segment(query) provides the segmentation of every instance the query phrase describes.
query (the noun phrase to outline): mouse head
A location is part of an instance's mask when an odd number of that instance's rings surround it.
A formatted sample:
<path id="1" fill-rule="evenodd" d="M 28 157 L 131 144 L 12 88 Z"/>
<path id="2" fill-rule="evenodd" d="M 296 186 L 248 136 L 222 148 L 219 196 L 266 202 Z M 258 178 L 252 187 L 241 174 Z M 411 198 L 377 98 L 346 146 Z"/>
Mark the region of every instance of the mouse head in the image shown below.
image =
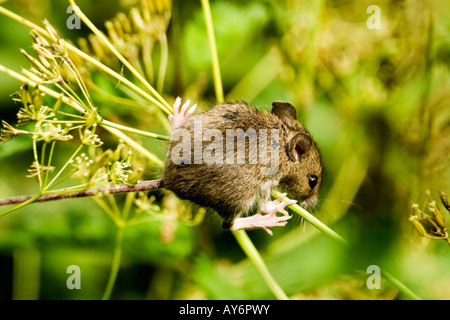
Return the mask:
<path id="1" fill-rule="evenodd" d="M 285 123 L 289 130 L 288 140 L 285 146 L 288 160 L 287 172 L 285 176 L 280 182 L 280 187 L 286 191 L 293 198 L 298 200 L 300 205 L 305 208 L 314 206 L 318 200 L 318 193 L 321 185 L 322 169 L 320 154 L 316 145 L 309 134 L 297 120 L 297 114 L 296 110 L 290 103 L 276 101 L 272 103 L 273 108 L 272 112 Z"/>

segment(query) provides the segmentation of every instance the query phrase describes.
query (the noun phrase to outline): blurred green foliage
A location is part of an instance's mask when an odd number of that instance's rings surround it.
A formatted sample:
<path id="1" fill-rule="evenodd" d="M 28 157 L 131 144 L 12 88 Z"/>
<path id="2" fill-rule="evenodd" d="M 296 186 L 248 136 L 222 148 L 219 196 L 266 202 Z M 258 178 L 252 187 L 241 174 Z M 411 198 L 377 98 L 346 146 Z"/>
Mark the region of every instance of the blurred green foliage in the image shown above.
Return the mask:
<path id="1" fill-rule="evenodd" d="M 297 107 L 302 121 L 315 137 L 322 153 L 325 171 L 320 203 L 312 212 L 349 240 L 350 246 L 342 247 L 299 220 L 292 219 L 286 227 L 275 229 L 273 238 L 259 230 L 248 232 L 275 279 L 290 297 L 301 299 L 387 299 L 405 298 L 384 280 L 381 289 L 370 290 L 365 286 L 367 266 L 374 264 L 387 268 L 421 297 L 432 299 L 450 299 L 450 249 L 446 243 L 420 237 L 408 220 L 413 202 L 426 207 L 425 189 L 429 189 L 437 201 L 439 188 L 450 194 L 450 3 L 446 1 L 324 1 L 212 1 L 211 5 L 226 100 L 246 100 L 264 110 L 275 100 L 287 100 Z M 116 227 L 100 207 L 89 198 L 30 205 L 0 219 L 1 298 L 60 299 L 99 299 L 106 285 L 115 241 Z M 198 226 L 191 226 L 183 220 L 154 221 L 127 227 L 124 236 L 123 256 L 112 299 L 272 299 L 273 295 L 247 260 L 230 233 L 222 231 L 217 216 L 208 214 Z M 205 110 L 214 104 L 210 53 L 200 1 L 173 0 L 172 16 L 168 31 L 169 59 L 163 96 L 181 96 L 200 102 L 200 108 Z M 36 193 L 36 181 L 25 177 L 32 161 L 31 142 L 20 136 L 0 146 L 0 198 Z M 67 2 L 22 0 L 2 5 L 36 23 L 47 18 L 64 37 L 74 42 L 90 33 L 85 25 L 79 30 L 67 30 Z M 29 29 L 3 16 L 0 20 L 0 64 L 16 70 L 29 65 L 17 48 L 29 48 Z M 95 92 L 101 114 L 144 130 L 150 125 L 158 134 L 167 132 L 161 117 L 133 107 L 119 107 L 101 93 Z M 99 28 L 132 1 L 81 1 L 77 3 Z M 9 96 L 20 87 L 16 80 L 0 73 L 0 119 L 13 123 L 18 109 Z M 115 83 L 107 80 L 99 71 L 90 76 L 96 85 L 112 96 L 122 96 Z M 78 265 L 81 269 L 81 290 L 67 290 L 68 265 Z M 369 29 L 365 23 L 371 14 L 365 10 L 374 3 L 380 7 L 381 29 Z M 147 149 L 164 158 L 166 145 L 160 141 L 139 138 Z M 159 177 L 161 168 L 146 168 L 146 177 Z M 159 205 L 165 206 L 162 192 L 153 192 Z M 67 144 L 56 156 L 61 157 L 74 148 Z M 123 203 L 124 196 L 117 196 L 118 203 Z"/>

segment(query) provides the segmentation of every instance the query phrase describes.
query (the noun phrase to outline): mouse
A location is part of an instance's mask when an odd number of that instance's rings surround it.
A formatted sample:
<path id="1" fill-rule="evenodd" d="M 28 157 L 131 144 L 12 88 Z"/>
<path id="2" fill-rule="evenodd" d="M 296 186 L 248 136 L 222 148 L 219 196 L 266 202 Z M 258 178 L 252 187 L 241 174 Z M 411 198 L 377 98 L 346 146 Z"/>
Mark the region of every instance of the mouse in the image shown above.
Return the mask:
<path id="1" fill-rule="evenodd" d="M 173 113 L 169 117 L 172 127 L 172 131 L 161 183 L 164 188 L 171 191 L 181 199 L 190 201 L 198 205 L 214 210 L 222 220 L 222 229 L 239 230 L 264 229 L 269 235 L 274 235 L 270 228 L 286 226 L 290 216 L 285 207 L 297 203 L 306 209 L 316 205 L 322 180 L 322 164 L 319 150 L 311 135 L 297 119 L 297 109 L 286 101 L 273 101 L 271 110 L 260 111 L 255 107 L 244 102 L 219 104 L 202 113 L 194 114 L 197 104 L 191 105 L 189 99 L 182 105 L 181 99 L 177 98 L 173 106 Z M 283 192 L 278 199 L 270 200 L 270 194 L 273 187 Z M 293 200 L 281 201 L 287 196 Z"/>

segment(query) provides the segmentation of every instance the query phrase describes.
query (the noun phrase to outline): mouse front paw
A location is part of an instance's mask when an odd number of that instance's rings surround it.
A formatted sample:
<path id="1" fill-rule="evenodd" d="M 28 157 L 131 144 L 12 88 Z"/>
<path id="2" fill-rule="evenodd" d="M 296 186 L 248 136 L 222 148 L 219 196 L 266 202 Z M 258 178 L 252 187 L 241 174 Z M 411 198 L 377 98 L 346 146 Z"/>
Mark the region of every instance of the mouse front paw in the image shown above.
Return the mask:
<path id="1" fill-rule="evenodd" d="M 178 97 L 175 102 L 173 106 L 173 114 L 169 115 L 169 117 L 168 118 L 172 126 L 172 132 L 183 124 L 195 110 L 197 106 L 197 104 L 195 104 L 190 107 L 189 107 L 191 102 L 188 100 L 181 106 L 181 99 L 182 98 Z"/>
<path id="2" fill-rule="evenodd" d="M 287 193 L 284 193 L 280 195 L 280 197 L 275 200 L 271 201 L 264 201 L 261 207 L 261 212 L 263 212 L 269 214 L 275 214 L 278 212 L 282 213 L 284 216 L 288 216 L 288 212 L 285 209 L 285 207 L 294 204 L 298 202 L 295 200 L 289 200 L 282 202 L 281 201 L 282 199 L 286 197 Z"/>

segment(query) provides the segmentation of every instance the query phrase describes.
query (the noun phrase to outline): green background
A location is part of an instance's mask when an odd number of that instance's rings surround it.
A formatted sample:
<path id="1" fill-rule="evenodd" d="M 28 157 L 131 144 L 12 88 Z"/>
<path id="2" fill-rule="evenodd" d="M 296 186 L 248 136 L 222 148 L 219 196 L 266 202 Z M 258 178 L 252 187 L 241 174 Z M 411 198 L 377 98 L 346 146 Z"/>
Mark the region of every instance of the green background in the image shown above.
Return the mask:
<path id="1" fill-rule="evenodd" d="M 442 1 L 212 1 L 211 6 L 226 101 L 244 100 L 262 109 L 269 108 L 273 100 L 285 100 L 296 106 L 300 119 L 313 135 L 322 153 L 324 172 L 320 202 L 311 212 L 349 240 L 350 246 L 342 247 L 296 216 L 285 228 L 274 228 L 273 238 L 260 229 L 248 232 L 275 279 L 290 297 L 301 299 L 384 299 L 405 298 L 383 279 L 381 289 L 368 290 L 366 283 L 368 266 L 375 265 L 386 268 L 421 297 L 427 299 L 450 299 L 450 247 L 443 241 L 426 239 L 419 236 L 408 220 L 412 203 L 418 203 L 422 209 L 426 208 L 425 189 L 429 188 L 436 201 L 439 188 L 450 194 L 450 2 Z M 90 199 L 77 199 L 31 205 L 0 218 L 0 298 L 5 299 L 100 299 L 106 285 L 113 253 L 116 229 L 109 217 Z M 274 299 L 272 294 L 248 260 L 230 232 L 222 231 L 216 214 L 208 214 L 198 226 L 191 226 L 176 219 L 173 239 L 162 240 L 162 221 L 150 222 L 126 228 L 121 264 L 112 299 Z M 168 33 L 169 59 L 163 97 L 183 96 L 199 102 L 201 111 L 214 105 L 215 98 L 206 28 L 200 1 L 174 1 Z M 36 181 L 25 176 L 32 161 L 31 142 L 24 136 L 0 145 L 0 198 L 36 193 L 38 186 Z M 46 17 L 63 37 L 74 42 L 90 33 L 84 23 L 79 31 L 66 28 L 68 2 L 52 0 L 6 1 L 3 6 L 38 24 Z M 30 49 L 31 41 L 28 28 L 4 16 L 0 16 L 0 64 L 17 71 L 30 65 L 18 48 Z M 129 12 L 124 1 L 80 1 L 77 5 L 100 28 L 120 11 Z M 0 118 L 14 124 L 19 106 L 11 100 L 11 94 L 19 89 L 19 82 L 0 73 Z M 148 115 L 142 110 L 124 110 L 100 100 L 99 111 L 130 126 L 145 127 Z M 69 265 L 79 265 L 81 272 L 81 290 L 69 290 L 66 285 Z M 374 3 L 380 7 L 381 29 L 369 29 L 366 23 L 371 14 L 365 10 Z M 164 159 L 166 144 L 145 138 L 144 145 Z M 146 178 L 157 178 L 162 170 L 147 167 Z M 99 76 L 99 84 L 116 95 L 114 82 L 103 83 Z M 152 192 L 161 206 L 164 193 Z M 56 155 L 64 161 L 63 147 Z"/>

